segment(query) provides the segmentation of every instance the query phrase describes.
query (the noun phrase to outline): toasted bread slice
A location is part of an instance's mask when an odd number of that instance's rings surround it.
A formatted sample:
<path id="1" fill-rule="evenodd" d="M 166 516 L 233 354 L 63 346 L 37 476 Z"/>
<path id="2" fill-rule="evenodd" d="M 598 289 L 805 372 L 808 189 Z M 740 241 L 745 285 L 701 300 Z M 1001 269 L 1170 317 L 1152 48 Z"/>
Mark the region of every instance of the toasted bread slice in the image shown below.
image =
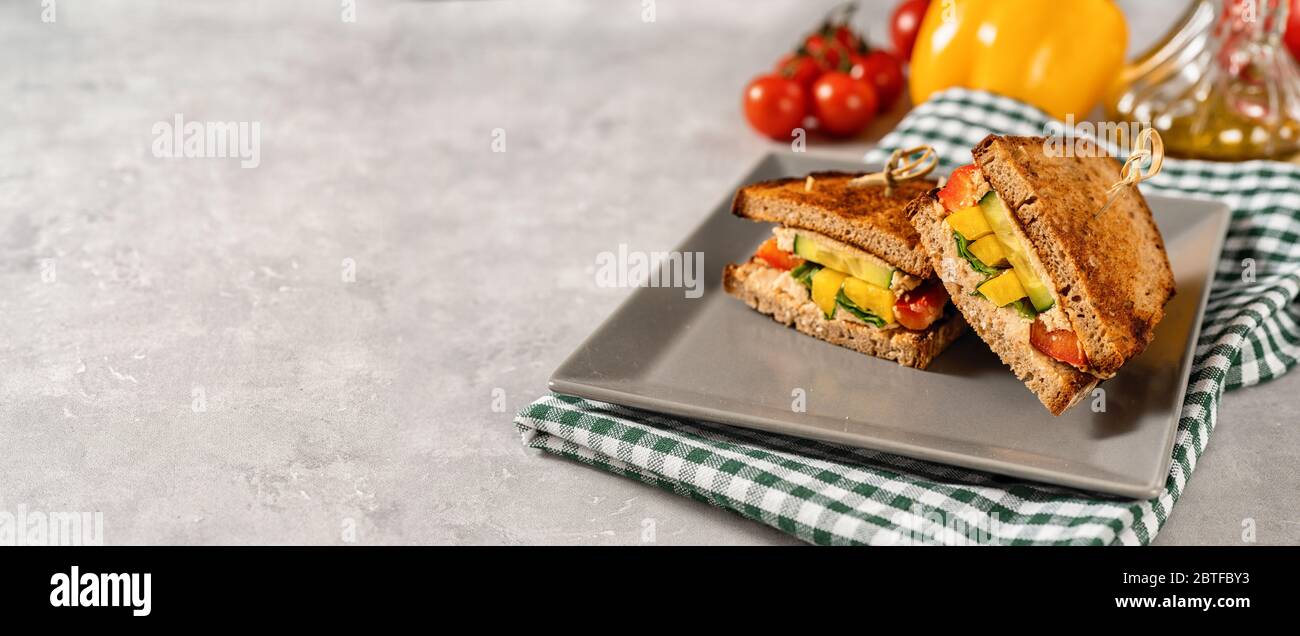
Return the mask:
<path id="1" fill-rule="evenodd" d="M 776 284 L 778 276 L 790 277 L 787 271 L 770 267 L 759 261 L 754 260 L 741 265 L 728 264 L 724 271 L 723 286 L 727 293 L 742 300 L 751 307 L 783 324 L 813 337 L 866 354 L 895 361 L 902 365 L 923 369 L 942 351 L 966 330 L 966 325 L 959 314 L 951 310 L 924 331 L 913 331 L 899 327 L 886 329 L 841 319 L 827 319 L 797 283 L 793 286 Z"/>
<path id="2" fill-rule="evenodd" d="M 958 252 L 952 229 L 945 222 L 945 210 L 935 196 L 936 190 L 921 196 L 908 205 L 907 214 L 919 232 L 920 239 L 929 254 L 936 272 L 948 290 L 953 303 L 976 333 L 1041 401 L 1053 415 L 1058 415 L 1089 394 L 1099 381 L 1097 377 L 1055 360 L 1040 352 L 1029 343 L 1030 321 L 1022 318 L 1012 309 L 999 307 L 972 292 L 986 279 L 971 268 Z"/>
<path id="3" fill-rule="evenodd" d="M 1073 157 L 1048 157 L 1044 151 L 1046 140 L 1041 137 L 1002 137 L 989 135 L 971 151 L 978 169 L 1012 212 L 1047 273 L 1057 298 L 1080 340 L 1090 368 L 1106 378 L 1145 349 L 1153 337 L 1156 324 L 1164 317 L 1164 307 L 1175 291 L 1174 279 L 1163 242 L 1146 201 L 1135 188 L 1127 188 L 1100 216 L 1093 216 L 1109 199 L 1108 187 L 1120 179 L 1120 164 L 1092 144 L 1081 144 Z M 934 253 L 938 246 L 927 246 Z"/>
<path id="4" fill-rule="evenodd" d="M 909 201 L 935 186 L 937 182 L 922 180 L 907 181 L 896 186 L 892 195 L 886 195 L 883 186 L 848 187 L 847 182 L 860 175 L 840 172 L 817 172 L 810 175 L 813 181 L 811 188 L 806 188 L 806 178 L 781 179 L 753 184 L 740 189 L 733 198 L 732 213 L 738 216 L 816 232 L 867 251 L 906 273 L 922 278 L 932 274 L 929 261 L 921 247 L 917 233 L 902 212 Z"/>

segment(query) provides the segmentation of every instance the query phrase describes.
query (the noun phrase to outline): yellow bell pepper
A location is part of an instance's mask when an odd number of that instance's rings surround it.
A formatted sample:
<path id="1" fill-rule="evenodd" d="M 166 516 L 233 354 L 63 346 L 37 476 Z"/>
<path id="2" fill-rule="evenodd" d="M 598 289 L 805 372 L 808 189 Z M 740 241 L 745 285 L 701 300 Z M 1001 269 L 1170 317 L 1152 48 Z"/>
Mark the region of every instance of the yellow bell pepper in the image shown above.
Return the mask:
<path id="1" fill-rule="evenodd" d="M 1122 11 L 1110 0 L 933 0 L 920 27 L 910 63 L 910 92 L 913 103 L 920 103 L 934 93 L 955 86 L 987 90 L 1034 104 L 1057 118 L 1083 119 L 1110 87 L 1122 70 L 1127 42 L 1127 27 Z"/>

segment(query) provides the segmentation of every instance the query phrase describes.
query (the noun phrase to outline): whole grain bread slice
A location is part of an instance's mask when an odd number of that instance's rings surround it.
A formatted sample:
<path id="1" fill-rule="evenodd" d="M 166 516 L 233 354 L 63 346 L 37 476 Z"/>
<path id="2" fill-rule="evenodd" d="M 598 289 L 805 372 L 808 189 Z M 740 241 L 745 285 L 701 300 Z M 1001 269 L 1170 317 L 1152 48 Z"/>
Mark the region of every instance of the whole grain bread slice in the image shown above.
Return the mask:
<path id="1" fill-rule="evenodd" d="M 751 184 L 738 190 L 733 199 L 732 212 L 738 216 L 758 221 L 771 222 L 819 233 L 861 248 L 909 274 L 922 278 L 930 277 L 931 269 L 916 232 L 902 212 L 911 199 L 935 186 L 937 182 L 922 180 L 907 181 L 897 185 L 892 194 L 887 195 L 883 186 L 849 186 L 847 182 L 860 175 L 841 172 L 814 172 L 811 187 L 806 187 L 807 178 L 789 178 Z"/>
<path id="2" fill-rule="evenodd" d="M 787 326 L 792 326 L 804 334 L 869 355 L 894 361 L 905 366 L 925 369 L 933 359 L 966 330 L 966 323 L 955 311 L 941 318 L 924 331 L 914 331 L 902 328 L 883 329 L 868 325 L 840 320 L 827 320 L 808 296 L 799 297 L 772 283 L 775 276 L 789 276 L 786 271 L 772 268 L 760 262 L 752 261 L 741 265 L 728 264 L 724 271 L 723 284 L 725 291 L 760 312 Z"/>
<path id="3" fill-rule="evenodd" d="M 972 150 L 976 165 L 1017 219 L 1051 280 L 1063 309 L 1079 337 L 1091 367 L 1103 376 L 1113 374 L 1126 362 L 1143 351 L 1153 337 L 1155 328 L 1164 315 L 1164 307 L 1175 291 L 1174 279 L 1163 242 L 1146 201 L 1135 187 L 1126 188 L 1102 215 L 1094 216 L 1109 199 L 1108 187 L 1120 179 L 1120 164 L 1095 145 L 1081 140 L 1072 156 L 1047 156 L 1045 139 L 1041 137 L 1004 137 L 989 135 Z"/>
<path id="4" fill-rule="evenodd" d="M 952 230 L 945 222 L 945 210 L 935 196 L 936 190 L 918 197 L 909 204 L 906 213 L 918 230 L 921 241 L 930 257 L 933 268 L 948 290 L 952 301 L 974 331 L 990 348 L 1037 397 L 1053 415 L 1058 415 L 1087 396 L 1099 381 L 1097 377 L 1055 360 L 1037 350 L 1029 342 L 1029 321 L 1009 307 L 998 307 L 984 298 L 972 294 L 986 278 L 975 272 L 959 254 Z"/>

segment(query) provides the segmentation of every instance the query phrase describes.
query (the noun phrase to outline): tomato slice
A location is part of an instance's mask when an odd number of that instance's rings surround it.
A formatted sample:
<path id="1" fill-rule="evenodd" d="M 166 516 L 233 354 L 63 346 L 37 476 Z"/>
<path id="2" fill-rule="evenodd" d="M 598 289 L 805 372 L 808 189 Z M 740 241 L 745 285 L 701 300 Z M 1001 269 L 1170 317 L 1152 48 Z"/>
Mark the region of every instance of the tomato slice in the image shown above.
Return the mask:
<path id="1" fill-rule="evenodd" d="M 936 321 L 942 314 L 945 306 L 949 299 L 949 295 L 942 282 L 934 281 L 902 294 L 896 302 L 894 309 L 895 316 L 901 325 L 911 330 L 924 330 Z"/>
<path id="2" fill-rule="evenodd" d="M 777 244 L 777 239 L 773 237 L 764 242 L 758 249 L 755 254 L 756 257 L 764 261 L 770 266 L 778 269 L 789 270 L 803 263 L 804 259 L 797 257 L 790 253 L 780 250 Z"/>
<path id="3" fill-rule="evenodd" d="M 1038 318 L 1032 323 L 1030 333 L 1030 343 L 1041 352 L 1058 361 L 1078 367 L 1083 367 L 1087 365 L 1087 359 L 1075 333 L 1069 330 L 1048 330 L 1042 319 Z"/>
<path id="4" fill-rule="evenodd" d="M 973 205 L 977 202 L 973 175 L 977 168 L 974 164 L 960 167 L 953 171 L 947 182 L 937 195 L 947 211 L 952 211 Z"/>

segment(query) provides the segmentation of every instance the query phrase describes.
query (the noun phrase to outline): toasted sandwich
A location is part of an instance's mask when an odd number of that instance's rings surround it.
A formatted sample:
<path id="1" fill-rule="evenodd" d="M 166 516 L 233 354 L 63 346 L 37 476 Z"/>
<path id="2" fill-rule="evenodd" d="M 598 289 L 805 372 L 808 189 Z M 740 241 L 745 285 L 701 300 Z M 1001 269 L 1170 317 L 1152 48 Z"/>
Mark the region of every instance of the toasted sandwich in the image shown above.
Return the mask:
<path id="1" fill-rule="evenodd" d="M 735 215 L 755 221 L 776 223 L 773 234 L 746 263 L 726 266 L 723 279 L 725 291 L 778 322 L 825 341 L 912 367 L 924 368 L 966 329 L 964 323 L 948 299 L 948 293 L 933 273 L 916 231 L 904 215 L 906 203 L 937 184 L 930 181 L 900 182 L 889 195 L 883 186 L 849 185 L 849 181 L 860 175 L 824 172 L 803 178 L 768 181 L 747 186 L 736 192 L 731 209 Z"/>
<path id="2" fill-rule="evenodd" d="M 955 170 L 944 187 L 924 194 L 909 204 L 906 214 L 918 231 L 933 266 L 969 325 L 1055 416 L 1087 397 L 1100 381 L 1111 377 L 1148 345 L 1176 288 L 1162 239 L 1146 202 L 1136 187 L 1125 187 L 1108 207 L 1109 187 L 1121 179 L 1119 163 L 1095 145 L 1086 144 L 1070 157 L 1047 156 L 1045 138 L 988 136 L 972 150 L 974 163 Z"/>

